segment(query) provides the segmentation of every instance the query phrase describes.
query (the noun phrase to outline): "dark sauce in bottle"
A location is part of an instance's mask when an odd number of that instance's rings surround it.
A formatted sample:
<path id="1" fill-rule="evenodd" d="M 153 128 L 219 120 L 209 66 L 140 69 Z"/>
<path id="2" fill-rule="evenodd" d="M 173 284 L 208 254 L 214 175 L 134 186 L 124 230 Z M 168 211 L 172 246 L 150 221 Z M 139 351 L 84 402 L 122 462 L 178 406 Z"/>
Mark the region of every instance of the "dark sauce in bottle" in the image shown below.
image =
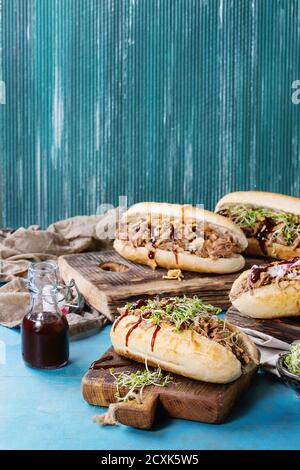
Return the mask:
<path id="1" fill-rule="evenodd" d="M 22 353 L 24 361 L 30 366 L 38 368 L 47 369 L 62 367 L 67 363 L 69 358 L 68 323 L 64 315 L 59 316 L 51 312 L 37 312 L 25 315 L 22 324 Z"/>

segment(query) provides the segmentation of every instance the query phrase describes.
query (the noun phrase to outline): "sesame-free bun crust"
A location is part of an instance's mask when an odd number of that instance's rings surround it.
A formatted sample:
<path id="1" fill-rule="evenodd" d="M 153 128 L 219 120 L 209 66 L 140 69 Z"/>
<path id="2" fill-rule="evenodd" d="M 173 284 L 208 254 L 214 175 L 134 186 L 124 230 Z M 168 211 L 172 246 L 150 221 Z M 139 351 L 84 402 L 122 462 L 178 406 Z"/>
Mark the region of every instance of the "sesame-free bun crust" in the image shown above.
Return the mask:
<path id="1" fill-rule="evenodd" d="M 258 241 L 254 238 L 248 238 L 248 246 L 245 252 L 248 254 L 253 255 L 267 256 L 279 259 L 289 259 L 300 255 L 300 248 L 294 249 L 290 246 L 281 245 L 277 243 L 273 243 L 269 246 L 265 244 L 265 254 L 261 249 Z"/>
<path id="2" fill-rule="evenodd" d="M 202 258 L 194 254 L 183 252 L 174 253 L 170 251 L 157 248 L 153 249 L 154 259 L 149 259 L 149 250 L 145 247 L 134 247 L 118 239 L 114 240 L 114 247 L 119 254 L 128 260 L 153 267 L 157 266 L 168 269 L 176 268 L 188 271 L 212 273 L 229 273 L 241 270 L 245 264 L 244 258 L 240 255 L 235 253 L 229 258 L 220 258 L 216 259 L 206 258 Z M 136 204 L 123 214 L 121 222 L 126 223 L 149 217 L 154 220 L 161 219 L 177 219 L 185 223 L 195 222 L 200 224 L 203 222 L 216 226 L 217 229 L 227 231 L 241 247 L 241 251 L 245 250 L 247 246 L 247 240 L 242 230 L 228 219 L 217 214 L 196 207 L 174 204 L 150 202 L 146 202 Z"/>
<path id="3" fill-rule="evenodd" d="M 234 205 L 249 205 L 255 207 L 263 207 L 277 211 L 281 211 L 291 213 L 296 215 L 300 215 L 300 198 L 285 195 L 277 193 L 266 192 L 260 191 L 242 191 L 240 192 L 236 192 L 230 193 L 226 195 L 221 199 L 219 201 L 216 206 L 215 211 L 218 211 Z"/>
<path id="4" fill-rule="evenodd" d="M 280 318 L 294 316 L 300 316 L 300 280 L 290 280 L 280 282 L 280 287 L 275 283 L 253 289 L 252 292 L 249 291 L 239 294 L 240 289 L 239 287 L 244 278 L 248 276 L 249 270 L 243 272 L 233 283 L 229 296 L 233 305 L 239 312 L 242 315 L 260 319 Z"/>
<path id="5" fill-rule="evenodd" d="M 149 259 L 148 254 L 148 249 L 145 247 L 133 247 L 120 240 L 116 239 L 113 245 L 114 249 L 123 257 L 133 262 L 154 267 L 153 260 L 157 266 L 168 269 L 178 269 L 195 272 L 216 273 L 222 274 L 236 272 L 242 269 L 245 264 L 245 260 L 241 255 L 237 254 L 229 258 L 217 258 L 219 259 L 204 258 L 185 252 L 179 252 L 175 254 L 171 251 L 163 250 L 156 248 L 154 254 L 154 259 Z"/>
<path id="6" fill-rule="evenodd" d="M 148 216 L 152 217 L 171 218 L 182 220 L 186 223 L 192 221 L 201 223 L 203 220 L 208 223 L 223 228 L 234 236 L 236 240 L 240 245 L 243 252 L 247 246 L 247 240 L 241 229 L 227 218 L 203 209 L 189 205 L 184 205 L 153 202 L 141 202 L 143 203 L 138 203 L 129 208 L 129 210 L 123 214 L 122 221 L 130 222 L 139 218 Z"/>
<path id="7" fill-rule="evenodd" d="M 246 191 L 244 192 L 235 192 L 225 195 L 216 205 L 215 211 L 217 211 L 239 205 L 248 205 L 254 207 L 262 207 L 278 211 L 288 212 L 300 216 L 300 198 L 293 197 L 275 193 L 254 191 Z M 285 259 L 292 258 L 296 256 L 300 256 L 300 248 L 294 249 L 292 247 L 274 243 L 270 245 L 265 245 L 265 254 L 261 249 L 259 243 L 256 238 L 248 238 L 248 246 L 245 251 L 247 254 L 254 255 L 267 256 L 279 259 Z"/>
<path id="8" fill-rule="evenodd" d="M 133 330 L 128 339 L 128 346 L 126 346 L 126 335 L 130 327 L 137 322 L 137 317 L 133 315 L 128 315 L 121 320 L 116 329 L 112 327 L 110 335 L 115 351 L 121 355 L 151 366 L 159 366 L 163 369 L 196 380 L 222 384 L 231 382 L 240 377 L 243 372 L 242 365 L 233 353 L 220 344 L 189 329 L 176 332 L 173 326 L 168 324 L 162 324 L 155 340 L 153 351 L 151 349 L 151 341 L 156 325 L 144 329 L 141 324 Z M 259 362 L 259 354 L 255 346 L 247 335 L 241 332 L 243 343 L 252 359 L 246 370 L 253 368 Z M 234 330 L 237 328 L 231 325 Z"/>

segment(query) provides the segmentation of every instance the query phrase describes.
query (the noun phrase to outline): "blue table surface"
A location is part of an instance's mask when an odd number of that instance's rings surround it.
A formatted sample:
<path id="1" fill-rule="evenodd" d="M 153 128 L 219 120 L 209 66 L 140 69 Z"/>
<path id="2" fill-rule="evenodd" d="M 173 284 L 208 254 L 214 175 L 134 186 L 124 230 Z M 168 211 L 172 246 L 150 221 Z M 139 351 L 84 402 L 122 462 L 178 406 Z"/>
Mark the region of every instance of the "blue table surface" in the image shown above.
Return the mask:
<path id="1" fill-rule="evenodd" d="M 110 427 L 101 427 L 92 421 L 93 416 L 104 411 L 104 408 L 90 406 L 83 399 L 81 393 L 81 379 L 92 361 L 99 357 L 110 346 L 108 326 L 97 335 L 70 343 L 71 362 L 67 367 L 52 371 L 41 371 L 26 367 L 21 359 L 19 331 L 0 327 L 0 347 L 6 350 L 6 360 L 0 366 L 0 449 L 171 449 L 185 450 L 194 449 L 300 449 L 300 403 L 294 392 L 281 383 L 278 379 L 268 374 L 259 373 L 248 391 L 240 400 L 227 423 L 215 425 L 176 419 L 165 418 L 157 423 L 151 431 L 138 430 L 121 425 Z"/>

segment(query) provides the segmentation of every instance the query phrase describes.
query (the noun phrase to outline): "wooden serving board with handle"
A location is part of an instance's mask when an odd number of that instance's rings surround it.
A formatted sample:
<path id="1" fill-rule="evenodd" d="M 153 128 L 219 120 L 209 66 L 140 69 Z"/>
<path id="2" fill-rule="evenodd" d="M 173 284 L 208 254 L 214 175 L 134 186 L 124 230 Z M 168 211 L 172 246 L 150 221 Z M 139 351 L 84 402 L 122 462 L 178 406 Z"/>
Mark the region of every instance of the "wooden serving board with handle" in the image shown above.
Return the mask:
<path id="1" fill-rule="evenodd" d="M 226 320 L 231 323 L 239 327 L 249 328 L 255 330 L 259 331 L 272 336 L 276 338 L 286 342 L 291 343 L 295 340 L 300 340 L 300 317 L 295 317 L 272 319 L 259 319 L 245 316 L 241 315 L 239 311 L 235 307 L 231 306 L 226 313 Z"/>
<path id="2" fill-rule="evenodd" d="M 152 427 L 154 420 L 160 409 L 170 417 L 186 419 L 209 423 L 221 423 L 226 420 L 239 398 L 248 388 L 258 368 L 254 366 L 251 370 L 232 383 L 226 384 L 214 384 L 197 381 L 171 374 L 174 380 L 165 387 L 148 386 L 144 389 L 142 397 L 142 404 L 132 401 L 117 404 L 115 410 L 115 416 L 118 422 L 130 426 L 143 429 L 148 429 Z M 115 380 L 109 371 L 109 367 L 115 367 L 115 373 L 125 371 L 131 373 L 145 369 L 144 365 L 118 355 L 112 347 L 102 356 L 102 364 L 106 369 L 89 369 L 82 380 L 82 391 L 84 399 L 91 405 L 108 406 L 112 403 L 116 403 L 115 395 L 116 391 Z"/>
<path id="3" fill-rule="evenodd" d="M 147 266 L 136 264 L 123 258 L 113 250 L 105 251 L 68 255 L 60 257 L 58 261 L 61 276 L 64 282 L 69 282 L 73 277 L 79 290 L 89 304 L 112 321 L 117 313 L 116 307 L 121 307 L 128 301 L 133 301 L 142 297 L 151 297 L 159 295 L 199 295 L 204 301 L 226 310 L 230 304 L 228 295 L 233 282 L 240 273 L 217 275 L 219 274 L 201 274 L 189 272 L 185 272 L 183 281 L 162 279 L 167 274 L 167 270 L 158 268 L 153 270 Z M 263 261 L 257 258 L 247 258 L 245 270 L 255 264 Z"/>

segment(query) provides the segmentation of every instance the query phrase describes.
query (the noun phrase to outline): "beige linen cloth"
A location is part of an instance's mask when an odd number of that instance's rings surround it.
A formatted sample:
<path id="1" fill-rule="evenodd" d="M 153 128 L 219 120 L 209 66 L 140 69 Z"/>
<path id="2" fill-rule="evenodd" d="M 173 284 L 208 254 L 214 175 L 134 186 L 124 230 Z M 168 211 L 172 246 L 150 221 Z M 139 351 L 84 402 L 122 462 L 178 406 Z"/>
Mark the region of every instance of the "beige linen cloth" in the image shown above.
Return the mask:
<path id="1" fill-rule="evenodd" d="M 38 226 L 32 226 L 28 228 L 20 228 L 14 232 L 0 230 L 0 282 L 8 282 L 0 290 L 0 324 L 9 327 L 14 327 L 19 325 L 29 305 L 30 297 L 24 280 L 26 276 L 28 267 L 31 262 L 38 261 L 53 260 L 62 255 L 102 249 L 110 245 L 110 238 L 114 231 L 119 214 L 118 209 L 112 209 L 102 215 L 84 216 L 78 216 L 54 223 L 45 230 L 40 230 Z M 82 315 L 92 321 L 91 315 L 99 315 L 93 312 Z M 70 314 L 69 323 L 76 323 L 74 314 Z"/>

